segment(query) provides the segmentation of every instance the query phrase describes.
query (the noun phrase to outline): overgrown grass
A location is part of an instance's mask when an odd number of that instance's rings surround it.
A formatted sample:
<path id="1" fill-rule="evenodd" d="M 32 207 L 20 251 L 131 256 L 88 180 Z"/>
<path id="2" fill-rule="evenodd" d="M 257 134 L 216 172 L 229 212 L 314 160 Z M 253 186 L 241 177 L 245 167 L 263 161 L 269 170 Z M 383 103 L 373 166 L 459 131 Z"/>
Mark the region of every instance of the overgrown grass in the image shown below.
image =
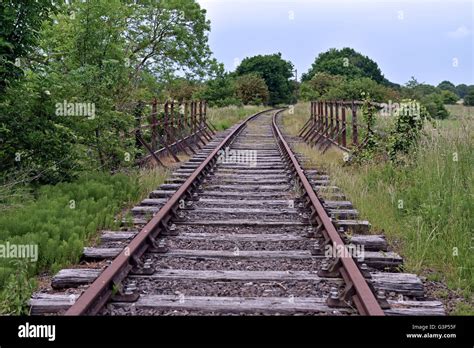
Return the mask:
<path id="1" fill-rule="evenodd" d="M 120 222 L 123 210 L 141 199 L 150 191 L 162 183 L 168 172 L 160 168 L 146 171 L 136 171 L 126 174 L 111 175 L 101 172 L 84 175 L 74 182 L 42 187 L 33 193 L 35 198 L 19 208 L 4 211 L 0 217 L 0 245 L 38 245 L 38 257 L 37 261 L 0 258 L 0 312 L 4 314 L 21 314 L 25 312 L 25 303 L 29 298 L 35 286 L 34 276 L 45 271 L 54 273 L 61 268 L 78 261 L 85 245 L 94 238 L 98 230 L 118 227 L 115 217 Z"/>
<path id="2" fill-rule="evenodd" d="M 474 107 L 472 106 L 465 106 L 460 104 L 456 104 L 454 105 L 445 105 L 446 108 L 450 114 L 450 119 L 460 119 L 471 118 L 471 120 L 474 116 Z"/>
<path id="3" fill-rule="evenodd" d="M 270 107 L 245 105 L 244 107 L 231 106 L 220 108 L 210 108 L 207 113 L 208 119 L 218 130 L 225 130 L 229 128 L 233 125 L 243 120 L 249 116 L 263 110 L 271 108 Z"/>
<path id="4" fill-rule="evenodd" d="M 394 165 L 389 162 L 373 163 L 361 166 L 345 165 L 341 153 L 336 150 L 323 154 L 305 145 L 296 146 L 296 150 L 305 154 L 313 165 L 327 169 L 331 175 L 332 180 L 347 194 L 363 217 L 371 222 L 374 233 L 382 232 L 387 236 L 393 248 L 405 257 L 405 270 L 428 275 L 429 279 L 444 280 L 451 289 L 457 289 L 468 301 L 459 312 L 474 314 L 472 300 L 474 285 L 474 259 L 472 255 L 474 244 L 473 226 L 474 166 L 472 160 L 474 156 L 474 146 L 472 124 L 473 118 L 459 118 L 456 122 L 442 121 L 437 130 L 427 126 L 426 133 L 417 150 L 411 154 L 410 162 L 403 167 Z M 297 107 L 294 115 L 285 114 L 284 125 L 289 133 L 296 134 L 308 117 L 308 109 Z"/>

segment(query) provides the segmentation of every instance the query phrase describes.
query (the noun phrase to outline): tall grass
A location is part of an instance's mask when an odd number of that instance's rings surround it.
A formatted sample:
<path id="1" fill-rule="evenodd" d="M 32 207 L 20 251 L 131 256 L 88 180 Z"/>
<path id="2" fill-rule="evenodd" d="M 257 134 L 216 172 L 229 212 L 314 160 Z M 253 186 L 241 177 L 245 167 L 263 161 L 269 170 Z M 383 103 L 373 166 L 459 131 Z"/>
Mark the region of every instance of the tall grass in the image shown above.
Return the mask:
<path id="1" fill-rule="evenodd" d="M 159 169 L 145 171 L 136 171 L 126 174 L 112 175 L 102 172 L 88 174 L 71 183 L 62 183 L 55 186 L 43 186 L 34 193 L 35 198 L 24 204 L 20 208 L 5 210 L 0 217 L 0 245 L 38 245 L 38 259 L 35 261 L 0 258 L 0 312 L 6 314 L 21 314 L 25 309 L 25 302 L 29 297 L 34 288 L 34 276 L 45 271 L 55 272 L 63 267 L 78 261 L 84 246 L 96 236 L 98 230 L 118 227 L 115 217 L 120 222 L 123 209 L 142 199 L 150 191 L 162 183 L 167 175 L 167 171 Z"/>
<path id="2" fill-rule="evenodd" d="M 210 108 L 207 113 L 208 119 L 218 130 L 225 130 L 229 128 L 233 125 L 243 120 L 249 116 L 258 112 L 270 108 L 263 106 L 258 106 L 246 105 L 241 107 L 235 106 L 231 106 L 219 108 Z"/>
<path id="3" fill-rule="evenodd" d="M 472 299 L 474 284 L 474 233 L 474 225 L 472 215 L 474 211 L 474 164 L 474 144 L 471 118 L 460 118 L 455 124 L 451 121 L 442 121 L 437 130 L 428 125 L 425 133 L 417 149 L 411 155 L 409 163 L 404 166 L 396 166 L 389 162 L 373 163 L 360 166 L 345 165 L 340 152 L 335 150 L 323 154 L 304 144 L 295 146 L 295 150 L 306 155 L 312 165 L 328 170 L 334 183 L 341 187 L 351 200 L 364 218 L 370 221 L 373 226 L 372 232 L 386 234 L 393 248 L 405 257 L 405 269 L 409 271 L 425 274 L 432 280 L 444 280 L 451 289 L 458 289 L 467 299 Z M 283 123 L 288 133 L 296 134 L 308 117 L 308 109 L 297 108 L 294 115 L 285 115 Z"/>

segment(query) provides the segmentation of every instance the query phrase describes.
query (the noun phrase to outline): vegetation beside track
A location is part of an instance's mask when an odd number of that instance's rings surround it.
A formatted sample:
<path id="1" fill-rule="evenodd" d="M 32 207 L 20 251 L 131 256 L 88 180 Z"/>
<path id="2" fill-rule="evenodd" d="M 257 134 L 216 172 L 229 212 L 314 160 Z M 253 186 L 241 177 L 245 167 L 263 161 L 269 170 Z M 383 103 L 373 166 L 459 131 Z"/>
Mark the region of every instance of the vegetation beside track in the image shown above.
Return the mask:
<path id="1" fill-rule="evenodd" d="M 142 199 L 153 189 L 162 184 L 169 171 L 161 169 L 134 171 L 112 175 L 104 172 L 85 174 L 74 182 L 43 186 L 31 193 L 27 202 L 10 209 L 4 206 L 0 220 L 0 245 L 38 245 L 38 258 L 35 263 L 28 259 L 16 259 L 0 258 L 0 314 L 24 314 L 27 310 L 26 303 L 36 286 L 35 275 L 45 272 L 55 273 L 61 268 L 78 262 L 84 246 L 96 237 L 98 230 L 118 227 L 124 210 Z"/>
<path id="2" fill-rule="evenodd" d="M 208 120 L 219 130 L 225 130 L 237 123 L 243 120 L 251 115 L 269 108 L 264 106 L 245 105 L 240 107 L 236 106 L 230 106 L 219 108 L 210 108 L 208 111 Z"/>
<path id="3" fill-rule="evenodd" d="M 415 272 L 426 276 L 428 280 L 443 281 L 461 297 L 465 297 L 465 302 L 459 302 L 453 313 L 460 314 L 474 314 L 473 292 L 474 288 L 474 259 L 471 254 L 474 244 L 472 232 L 474 228 L 472 219 L 474 187 L 473 166 L 474 146 L 472 125 L 474 118 L 461 115 L 455 119 L 438 121 L 438 128 L 426 127 L 424 135 L 416 150 L 412 152 L 404 165 L 397 165 L 387 161 L 375 161 L 359 165 L 346 165 L 340 151 L 329 151 L 325 155 L 306 145 L 298 146 L 295 150 L 306 155 L 311 163 L 327 170 L 336 184 L 340 187 L 361 213 L 361 217 L 370 221 L 373 227 L 371 231 L 384 233 L 391 243 L 392 247 L 404 257 L 406 270 Z M 285 112 L 283 121 L 286 131 L 296 136 L 308 117 L 309 109 L 308 104 L 297 104 L 292 115 Z"/>
<path id="4" fill-rule="evenodd" d="M 113 175 L 107 172 L 84 173 L 76 180 L 55 185 L 35 185 L 34 181 L 30 183 L 9 183 L 0 188 L 0 245 L 38 245 L 38 261 L 0 258 L 0 314 L 22 314 L 27 313 L 26 303 L 37 285 L 36 275 L 45 273 L 53 274 L 60 269 L 78 262 L 84 246 L 90 245 L 97 237 L 97 232 L 104 229 L 118 228 L 123 217 L 129 218 L 125 212 L 148 195 L 154 189 L 165 181 L 171 171 L 164 168 L 131 170 Z M 241 107 L 231 106 L 222 108 L 210 108 L 208 112 L 210 121 L 220 130 L 224 130 L 251 115 L 265 109 L 263 106 L 247 106 Z M 173 164 L 170 159 L 163 162 Z M 186 160 L 185 156 L 180 156 L 181 160 Z"/>

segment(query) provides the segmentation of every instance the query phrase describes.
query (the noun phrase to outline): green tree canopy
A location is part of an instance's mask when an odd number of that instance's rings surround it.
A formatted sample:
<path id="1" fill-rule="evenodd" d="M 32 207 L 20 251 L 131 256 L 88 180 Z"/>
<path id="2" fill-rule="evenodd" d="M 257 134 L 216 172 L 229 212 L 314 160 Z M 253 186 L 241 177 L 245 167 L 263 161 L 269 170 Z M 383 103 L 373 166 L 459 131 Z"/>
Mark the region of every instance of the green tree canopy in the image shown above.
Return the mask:
<path id="1" fill-rule="evenodd" d="M 267 55 L 260 55 L 244 59 L 236 70 L 236 75 L 239 76 L 254 73 L 264 79 L 269 91 L 269 104 L 273 105 L 278 104 L 288 104 L 294 102 L 294 86 L 290 80 L 293 75 L 293 64 L 290 62 L 282 59 L 281 52 L 277 54 Z"/>
<path id="2" fill-rule="evenodd" d="M 39 173 L 46 183 L 70 179 L 73 170 L 100 168 L 113 170 L 132 164 L 126 158 L 133 157 L 135 149 L 133 137 L 127 135 L 134 125 L 133 110 L 135 101 L 155 93 L 161 82 L 168 82 L 178 75 L 200 79 L 204 76 L 214 74 L 217 67 L 207 43 L 210 26 L 203 9 L 194 0 L 153 0 L 133 1 L 108 0 L 55 2 L 62 3 L 53 9 L 51 0 L 25 1 L 1 1 L 2 11 L 0 15 L 2 20 L 0 41 L 2 74 L 8 73 L 14 57 L 22 57 L 26 60 L 25 77 L 19 85 L 8 88 L 5 93 L 8 102 L 0 103 L 0 137 L 2 141 L 0 153 L 0 165 L 4 171 L 22 169 L 34 176 Z M 92 105 L 94 109 L 93 117 L 58 115 L 56 106 L 64 102 Z M 9 42 L 19 40 L 17 48 Z M 13 29 L 22 24 L 20 30 Z"/>
<path id="3" fill-rule="evenodd" d="M 474 86 L 469 86 L 469 87 L 465 96 L 464 97 L 464 105 L 469 106 L 474 106 Z"/>
<path id="4" fill-rule="evenodd" d="M 21 0 L 5 0 L 0 2 L 0 97 L 4 92 L 7 85 L 12 81 L 17 79 L 23 75 L 23 66 L 27 63 L 26 59 L 28 54 L 35 48 L 39 34 L 39 30 L 44 20 L 48 19 L 49 13 L 57 9 L 51 0 L 39 0 L 35 1 Z"/>
<path id="5" fill-rule="evenodd" d="M 456 88 L 454 84 L 450 82 L 445 80 L 446 81 L 442 81 L 439 85 L 438 83 L 437 89 L 438 88 L 442 90 L 449 91 L 453 93 L 457 93 Z"/>
<path id="6" fill-rule="evenodd" d="M 456 104 L 456 103 L 459 99 L 458 95 L 448 90 L 441 90 L 441 95 L 443 99 L 444 104 Z"/>
<path id="7" fill-rule="evenodd" d="M 318 55 L 308 72 L 302 75 L 302 81 L 308 81 L 312 79 L 315 74 L 324 72 L 333 75 L 339 75 L 344 76 L 350 79 L 366 77 L 371 79 L 378 83 L 390 85 L 390 81 L 386 80 L 376 62 L 350 48 L 346 47 L 347 48 L 337 49 L 333 48 Z"/>
<path id="8" fill-rule="evenodd" d="M 464 98 L 468 91 L 468 86 L 465 84 L 460 84 L 456 86 L 456 93 L 460 98 Z"/>

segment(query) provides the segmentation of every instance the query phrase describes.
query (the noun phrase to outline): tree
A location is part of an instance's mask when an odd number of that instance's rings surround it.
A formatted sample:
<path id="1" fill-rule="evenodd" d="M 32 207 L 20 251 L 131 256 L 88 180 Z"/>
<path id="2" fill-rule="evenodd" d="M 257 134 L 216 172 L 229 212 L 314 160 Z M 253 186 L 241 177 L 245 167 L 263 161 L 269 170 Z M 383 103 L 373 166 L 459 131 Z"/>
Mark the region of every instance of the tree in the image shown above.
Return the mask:
<path id="1" fill-rule="evenodd" d="M 460 84 L 456 86 L 456 93 L 460 98 L 464 98 L 468 91 L 468 86 L 465 84 Z"/>
<path id="2" fill-rule="evenodd" d="M 449 113 L 445 107 L 443 97 L 438 93 L 433 93 L 421 99 L 423 105 L 425 106 L 430 116 L 435 119 L 445 119 L 449 117 Z"/>
<path id="3" fill-rule="evenodd" d="M 474 106 L 474 86 L 469 86 L 467 93 L 464 97 L 464 105 L 469 106 Z"/>
<path id="4" fill-rule="evenodd" d="M 48 0 L 29 1 L 25 0 L 5 0 L 0 2 L 0 96 L 5 92 L 5 88 L 13 81 L 23 76 L 23 66 L 26 62 L 27 55 L 33 50 L 37 42 L 39 35 L 39 30 L 44 20 L 48 19 L 50 12 L 57 10 L 52 1 Z"/>
<path id="5" fill-rule="evenodd" d="M 431 85 L 423 83 L 419 83 L 413 75 L 410 80 L 404 85 L 406 86 L 401 88 L 401 94 L 403 98 L 408 99 L 413 99 L 420 100 L 427 96 L 434 93 L 439 93 L 439 89 Z"/>
<path id="6" fill-rule="evenodd" d="M 124 31 L 127 43 L 126 50 L 126 57 L 131 61 L 136 72 L 135 77 L 139 78 L 139 72 L 143 70 L 150 70 L 158 77 L 172 75 L 179 71 L 185 74 L 202 78 L 208 74 L 215 72 L 218 66 L 215 59 L 211 58 L 212 53 L 208 44 L 208 33 L 210 29 L 210 21 L 206 19 L 206 11 L 194 0 L 146 0 L 142 1 L 134 1 L 126 5 L 128 9 L 127 27 Z"/>
<path id="7" fill-rule="evenodd" d="M 133 158 L 135 149 L 134 138 L 128 134 L 134 126 L 133 110 L 135 101 L 156 91 L 161 81 L 170 81 L 179 73 L 200 78 L 214 73 L 217 67 L 207 43 L 209 24 L 204 11 L 194 0 L 174 0 L 127 2 L 116 0 L 72 1 L 58 6 L 54 12 L 47 15 L 51 0 L 27 1 L 0 1 L 2 25 L 0 41 L 2 74 L 5 75 L 4 63 L 9 65 L 16 56 L 25 57 L 28 63 L 22 83 L 6 88 L 7 102 L 0 104 L 0 137 L 1 141 L 0 160 L 2 171 L 28 170 L 34 176 L 42 172 L 42 180 L 53 183 L 71 178 L 75 170 L 100 168 L 114 171 L 123 166 L 132 165 L 126 158 Z M 95 112 L 92 116 L 59 114 L 55 106 L 64 103 L 90 104 Z M 17 49 L 10 43 L 11 37 L 21 41 Z M 20 31 L 13 30 L 18 23 L 22 24 Z"/>
<path id="8" fill-rule="evenodd" d="M 264 79 L 256 74 L 248 74 L 240 76 L 236 79 L 236 96 L 245 104 L 254 104 L 258 105 L 267 103 L 269 96 L 269 91 Z"/>
<path id="9" fill-rule="evenodd" d="M 458 95 L 448 90 L 441 90 L 441 96 L 443 99 L 444 104 L 456 104 L 456 103 L 459 99 Z"/>
<path id="10" fill-rule="evenodd" d="M 366 77 L 371 79 L 381 84 L 390 85 L 390 81 L 386 80 L 377 64 L 372 60 L 366 56 L 364 56 L 351 48 L 346 47 L 340 50 L 333 48 L 326 52 L 320 53 L 307 73 L 303 74 L 302 81 L 310 81 L 316 73 L 325 72 L 332 75 L 339 75 L 344 76 L 350 79 Z"/>
<path id="11" fill-rule="evenodd" d="M 277 54 L 267 55 L 260 55 L 244 59 L 236 70 L 236 75 L 239 76 L 254 73 L 264 79 L 269 91 L 269 104 L 273 105 L 280 104 L 288 104 L 294 102 L 295 98 L 293 92 L 294 85 L 291 83 L 290 79 L 293 75 L 293 64 L 290 62 L 282 59 L 281 52 Z"/>
<path id="12" fill-rule="evenodd" d="M 193 94 L 194 98 L 206 100 L 211 107 L 222 107 L 235 104 L 236 105 L 240 104 L 239 100 L 235 98 L 235 82 L 233 78 L 229 74 L 222 71 L 215 78 L 211 79 L 205 83 L 204 87 L 198 90 Z"/>
<path id="13" fill-rule="evenodd" d="M 445 80 L 446 81 L 443 81 L 439 84 L 438 84 L 437 88 L 441 90 L 448 91 L 449 91 L 456 94 L 456 89 L 455 85 L 450 82 Z"/>
<path id="14" fill-rule="evenodd" d="M 192 99 L 193 95 L 199 88 L 198 84 L 194 82 L 184 78 L 178 78 L 169 82 L 166 87 L 166 97 L 172 99 L 180 101 L 180 102 Z"/>
<path id="15" fill-rule="evenodd" d="M 347 80 L 342 76 L 337 75 L 333 75 L 323 72 L 321 73 L 316 73 L 311 80 L 302 83 L 301 88 L 301 96 L 303 99 L 308 101 L 314 99 L 318 99 L 327 94 L 330 89 L 336 88 Z"/>

